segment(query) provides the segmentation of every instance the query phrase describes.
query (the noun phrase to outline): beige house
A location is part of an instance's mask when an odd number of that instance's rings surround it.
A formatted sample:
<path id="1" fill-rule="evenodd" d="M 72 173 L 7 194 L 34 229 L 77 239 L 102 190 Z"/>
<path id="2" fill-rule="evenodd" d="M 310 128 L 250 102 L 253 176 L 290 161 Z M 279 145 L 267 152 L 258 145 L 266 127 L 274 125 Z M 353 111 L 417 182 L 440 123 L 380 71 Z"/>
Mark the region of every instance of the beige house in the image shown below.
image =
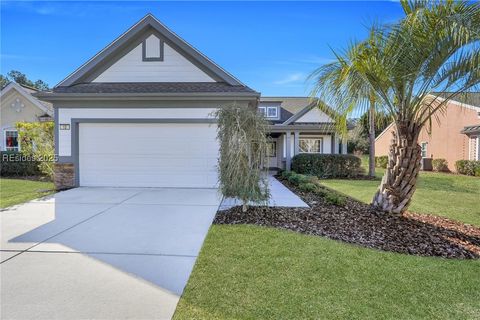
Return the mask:
<path id="1" fill-rule="evenodd" d="M 458 160 L 480 160 L 480 93 L 475 92 L 464 95 L 456 101 L 450 101 L 447 106 L 445 113 L 438 115 L 438 121 L 432 118 L 432 127 L 430 135 L 427 131 L 427 127 L 423 129 L 419 137 L 419 143 L 422 148 L 422 158 L 446 159 L 450 170 L 455 172 L 455 162 Z M 375 147 L 377 156 L 388 155 L 389 147 L 391 141 L 394 128 L 393 122 L 376 138 Z"/>
<path id="2" fill-rule="evenodd" d="M 32 95 L 39 91 L 30 87 L 20 85 L 14 82 L 10 82 L 0 93 L 0 105 L 1 109 L 0 116 L 1 133 L 0 146 L 0 151 L 20 151 L 21 147 L 18 140 L 18 133 L 15 126 L 17 122 L 25 122 L 52 121 L 53 117 L 53 109 L 51 104 L 40 100 Z"/>

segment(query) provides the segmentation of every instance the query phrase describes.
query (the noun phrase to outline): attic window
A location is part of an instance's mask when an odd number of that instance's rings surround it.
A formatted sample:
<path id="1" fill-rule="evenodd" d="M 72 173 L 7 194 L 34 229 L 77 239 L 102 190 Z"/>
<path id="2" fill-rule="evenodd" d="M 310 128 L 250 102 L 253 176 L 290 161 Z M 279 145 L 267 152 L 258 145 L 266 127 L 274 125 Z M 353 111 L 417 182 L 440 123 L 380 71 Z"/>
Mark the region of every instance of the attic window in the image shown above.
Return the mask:
<path id="1" fill-rule="evenodd" d="M 277 106 L 262 105 L 258 107 L 258 109 L 261 115 L 268 119 L 278 119 L 279 117 L 279 107 Z"/>
<path id="2" fill-rule="evenodd" d="M 164 44 L 162 40 L 158 38 L 154 35 L 152 35 L 143 41 L 142 46 L 142 60 L 145 61 L 163 61 L 164 55 Z"/>

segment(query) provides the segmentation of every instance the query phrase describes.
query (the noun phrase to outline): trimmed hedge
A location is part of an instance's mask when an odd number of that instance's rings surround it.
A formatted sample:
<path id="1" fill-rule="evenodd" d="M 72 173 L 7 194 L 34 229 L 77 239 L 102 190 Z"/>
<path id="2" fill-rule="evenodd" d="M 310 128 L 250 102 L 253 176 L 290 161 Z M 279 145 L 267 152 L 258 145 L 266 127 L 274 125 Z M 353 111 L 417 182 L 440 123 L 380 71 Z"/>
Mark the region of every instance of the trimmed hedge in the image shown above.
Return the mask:
<path id="1" fill-rule="evenodd" d="M 465 175 L 476 176 L 480 176 L 480 161 L 470 160 L 459 160 L 455 162 L 455 166 L 457 171 L 457 173 Z"/>
<path id="2" fill-rule="evenodd" d="M 388 156 L 376 156 L 375 159 L 375 167 L 382 168 L 386 169 L 387 168 L 388 160 Z"/>
<path id="3" fill-rule="evenodd" d="M 5 177 L 14 177 L 37 176 L 42 175 L 39 169 L 39 162 L 31 160 L 27 155 L 25 155 L 20 152 L 2 151 L 0 154 L 0 176 Z"/>
<path id="4" fill-rule="evenodd" d="M 432 166 L 434 171 L 443 172 L 447 172 L 449 171 L 448 167 L 448 163 L 446 159 L 445 159 L 439 158 L 441 159 L 433 159 L 432 162 Z"/>
<path id="5" fill-rule="evenodd" d="M 298 173 L 316 176 L 320 178 L 348 178 L 357 176 L 362 173 L 360 158 L 352 155 L 334 154 L 300 154 L 293 157 L 292 162 L 292 170 Z"/>

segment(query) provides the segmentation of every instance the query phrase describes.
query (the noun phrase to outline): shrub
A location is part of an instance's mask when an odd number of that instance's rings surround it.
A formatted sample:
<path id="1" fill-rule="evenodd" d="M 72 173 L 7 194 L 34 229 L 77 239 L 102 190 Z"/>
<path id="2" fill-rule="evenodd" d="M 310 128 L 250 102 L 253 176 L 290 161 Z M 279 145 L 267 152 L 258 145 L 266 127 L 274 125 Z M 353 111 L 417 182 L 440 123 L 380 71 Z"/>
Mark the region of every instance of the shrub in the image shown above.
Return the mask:
<path id="1" fill-rule="evenodd" d="M 361 159 L 353 155 L 333 154 L 299 154 L 292 158 L 292 170 L 298 173 L 312 175 L 322 178 L 334 178 L 338 177 L 343 178 L 348 178 L 357 176 L 362 172 L 361 167 Z"/>
<path id="2" fill-rule="evenodd" d="M 38 162 L 37 164 L 40 172 L 44 175 L 53 178 L 54 170 L 54 162 L 55 158 L 54 149 L 54 122 L 19 122 L 15 124 L 18 132 L 22 150 L 22 153 L 36 158 Z"/>
<path id="3" fill-rule="evenodd" d="M 292 171 L 282 171 L 280 175 L 282 179 L 286 179 L 287 180 L 294 174 L 296 174 Z"/>
<path id="4" fill-rule="evenodd" d="M 0 164 L 0 175 L 4 177 L 11 177 L 18 176 L 16 177 L 34 176 L 41 175 L 39 168 L 39 164 L 37 161 L 33 161 L 31 157 L 20 152 L 3 151 L 5 152 L 0 152 L 1 161 Z"/>
<path id="5" fill-rule="evenodd" d="M 449 171 L 448 167 L 448 163 L 447 160 L 443 159 L 433 159 L 432 162 L 432 166 L 434 171 L 443 172 L 447 172 Z"/>
<path id="6" fill-rule="evenodd" d="M 324 198 L 327 202 L 332 204 L 335 205 L 342 206 L 346 204 L 346 199 L 344 196 L 340 195 L 339 194 L 332 191 L 328 191 L 324 197 Z"/>
<path id="7" fill-rule="evenodd" d="M 305 183 L 309 182 L 307 177 L 306 176 L 301 174 L 293 173 L 293 175 L 292 173 L 288 179 L 289 182 L 297 186 L 303 183 Z"/>
<path id="8" fill-rule="evenodd" d="M 317 189 L 317 185 L 313 183 L 309 182 L 305 183 L 301 183 L 299 186 L 299 189 L 305 192 L 315 192 Z"/>
<path id="9" fill-rule="evenodd" d="M 387 168 L 388 160 L 388 156 L 376 156 L 375 159 L 375 166 L 379 168 L 383 168 L 385 169 Z"/>
<path id="10" fill-rule="evenodd" d="M 480 170 L 480 161 L 470 160 L 459 160 L 455 162 L 455 166 L 457 171 L 457 173 L 461 174 L 474 176 L 477 175 L 477 171 Z"/>
<path id="11" fill-rule="evenodd" d="M 475 173 L 476 178 L 477 177 L 480 177 L 480 166 L 476 168 L 474 173 Z"/>

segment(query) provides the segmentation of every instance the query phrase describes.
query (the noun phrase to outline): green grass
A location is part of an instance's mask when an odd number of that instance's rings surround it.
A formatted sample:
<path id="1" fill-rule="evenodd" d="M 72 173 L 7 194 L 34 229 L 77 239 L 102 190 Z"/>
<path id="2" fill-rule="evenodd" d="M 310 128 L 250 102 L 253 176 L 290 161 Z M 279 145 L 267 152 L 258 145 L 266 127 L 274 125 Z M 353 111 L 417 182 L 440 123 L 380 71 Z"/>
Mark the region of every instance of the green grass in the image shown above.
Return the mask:
<path id="1" fill-rule="evenodd" d="M 53 190 L 54 186 L 52 182 L 47 182 L 35 181 L 19 179 L 6 179 L 2 178 L 0 181 L 0 208 L 3 208 L 18 204 L 37 198 L 47 195 L 54 191 L 44 192 L 40 192 L 47 190 Z"/>
<path id="2" fill-rule="evenodd" d="M 480 178 L 460 175 L 430 172 L 421 172 L 417 189 L 415 193 L 409 210 L 415 212 L 431 214 L 442 216 L 474 225 L 480 226 Z M 384 170 L 377 168 L 376 171 L 377 180 L 343 180 L 337 179 L 325 180 L 321 180 L 322 184 L 339 191 L 364 202 L 370 203 L 380 183 Z M 362 157 L 362 165 L 368 165 L 368 159 Z"/>
<path id="3" fill-rule="evenodd" d="M 174 319 L 480 319 L 480 261 L 466 261 L 419 257 L 378 251 L 323 238 L 270 228 L 242 225 L 235 226 L 213 225 L 208 235 L 187 286 L 177 308 Z"/>

